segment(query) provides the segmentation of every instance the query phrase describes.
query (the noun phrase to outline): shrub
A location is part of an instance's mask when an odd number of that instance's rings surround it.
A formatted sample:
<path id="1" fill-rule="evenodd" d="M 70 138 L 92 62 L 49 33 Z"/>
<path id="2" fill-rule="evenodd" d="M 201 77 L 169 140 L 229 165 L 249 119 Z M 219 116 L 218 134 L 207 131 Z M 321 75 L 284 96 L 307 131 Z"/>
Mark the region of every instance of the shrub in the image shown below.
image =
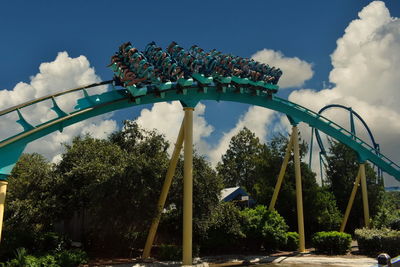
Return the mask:
<path id="1" fill-rule="evenodd" d="M 329 232 L 319 232 L 315 233 L 312 239 L 312 242 L 317 252 L 331 255 L 334 254 L 345 254 L 350 248 L 351 240 L 351 235 L 346 233 L 342 233 L 334 231 Z"/>
<path id="2" fill-rule="evenodd" d="M 244 219 L 243 228 L 243 232 L 246 236 L 246 244 L 248 248 L 253 249 L 260 249 L 262 244 L 266 250 L 274 250 L 284 246 L 286 243 L 286 234 L 288 227 L 284 219 L 280 216 L 278 212 L 272 211 L 267 210 L 265 206 L 258 205 L 253 209 L 247 208 L 241 212 Z"/>
<path id="3" fill-rule="evenodd" d="M 362 229 L 357 229 L 355 232 L 355 236 L 357 240 L 360 252 L 363 254 L 374 256 L 378 255 L 380 253 L 388 253 L 392 258 L 400 254 L 400 231 L 390 229 L 386 228 L 378 229 L 370 229 L 364 228 Z"/>
<path id="4" fill-rule="evenodd" d="M 15 255 L 15 259 L 13 259 L 9 261 L 4 264 L 1 265 L 4 267 L 60 267 L 64 267 L 64 265 L 60 265 L 56 260 L 54 256 L 50 255 L 46 255 L 41 257 L 36 257 L 31 255 L 27 255 L 27 251 L 23 248 L 19 248 L 18 250 L 17 248 Z M 78 265 L 72 265 L 75 267 Z"/>
<path id="5" fill-rule="evenodd" d="M 239 210 L 234 204 L 227 202 L 222 202 L 213 210 L 209 219 L 207 228 L 206 235 L 201 241 L 201 251 L 209 253 L 220 253 L 231 252 L 236 250 L 240 248 L 241 242 L 245 237 L 241 229 L 241 224 L 242 218 Z"/>
<path id="6" fill-rule="evenodd" d="M 181 248 L 175 245 L 161 244 L 158 250 L 158 254 L 157 258 L 160 260 L 169 261 L 173 261 L 180 260 L 182 255 L 182 251 Z"/>
<path id="7" fill-rule="evenodd" d="M 65 250 L 58 253 L 55 256 L 56 259 L 58 264 L 63 267 L 75 267 L 81 264 L 83 264 L 87 263 L 88 258 L 86 252 L 83 251 L 79 249 L 74 249 L 72 250 Z"/>
<path id="8" fill-rule="evenodd" d="M 290 251 L 294 251 L 298 250 L 299 246 L 299 234 L 296 232 L 287 232 L 287 240 L 285 246 L 283 246 L 283 249 L 286 250 Z"/>

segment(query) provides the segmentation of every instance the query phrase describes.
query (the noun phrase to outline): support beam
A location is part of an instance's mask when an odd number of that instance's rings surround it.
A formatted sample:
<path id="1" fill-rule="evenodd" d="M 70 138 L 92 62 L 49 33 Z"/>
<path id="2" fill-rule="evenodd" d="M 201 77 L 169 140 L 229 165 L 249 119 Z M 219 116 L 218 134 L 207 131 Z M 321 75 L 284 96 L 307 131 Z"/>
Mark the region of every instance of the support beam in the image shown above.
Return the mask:
<path id="1" fill-rule="evenodd" d="M 3 180 L 0 180 L 0 242 L 1 240 L 1 236 L 3 224 L 4 208 L 5 201 L 6 197 L 6 193 L 8 182 Z"/>
<path id="2" fill-rule="evenodd" d="M 269 210 L 274 210 L 277 198 L 280 191 L 281 186 L 284 176 L 290 157 L 293 144 L 293 133 L 290 137 L 289 142 L 287 146 L 286 151 L 284 158 L 276 184 L 271 201 L 269 206 Z"/>
<path id="3" fill-rule="evenodd" d="M 301 252 L 305 252 L 305 245 L 304 222 L 303 209 L 302 190 L 301 173 L 300 156 L 299 145 L 298 130 L 297 126 L 293 126 L 292 131 L 294 151 L 295 174 L 296 182 L 297 215 L 298 219 L 299 244 L 299 251 Z"/>
<path id="4" fill-rule="evenodd" d="M 344 232 L 350 212 L 352 208 L 357 191 L 360 182 L 361 174 L 360 176 L 361 167 L 362 166 L 360 166 L 351 194 L 349 200 L 344 216 L 342 223 L 340 227 L 340 232 Z"/>
<path id="5" fill-rule="evenodd" d="M 362 195 L 363 203 L 364 217 L 365 227 L 369 228 L 369 212 L 368 197 L 367 186 L 365 170 L 365 163 L 361 163 L 363 164 L 360 164 L 360 168 L 361 184 Z"/>
<path id="6" fill-rule="evenodd" d="M 157 207 L 157 213 L 152 222 L 148 235 L 143 253 L 141 258 L 149 258 L 151 250 L 157 230 L 161 216 L 166 200 L 172 181 L 176 168 L 179 157 L 182 147 L 184 136 L 184 122 L 183 120 L 181 126 L 177 140 L 170 161 L 169 166 L 158 202 Z"/>
<path id="7" fill-rule="evenodd" d="M 193 159 L 193 114 L 194 108 L 188 107 L 183 108 L 185 112 L 184 127 L 184 178 L 183 185 L 184 189 L 183 202 L 183 257 L 182 261 L 183 265 L 192 265 L 192 217 L 193 209 L 192 211 L 193 193 L 193 175 L 192 171 Z"/>

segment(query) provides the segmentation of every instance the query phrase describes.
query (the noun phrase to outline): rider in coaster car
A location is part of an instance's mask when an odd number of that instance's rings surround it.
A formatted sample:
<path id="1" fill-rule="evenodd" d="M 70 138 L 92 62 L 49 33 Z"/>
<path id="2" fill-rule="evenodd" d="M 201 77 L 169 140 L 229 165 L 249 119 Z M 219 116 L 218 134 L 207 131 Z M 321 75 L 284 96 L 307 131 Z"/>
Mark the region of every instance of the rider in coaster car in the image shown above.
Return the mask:
<path id="1" fill-rule="evenodd" d="M 167 47 L 167 52 L 172 55 L 173 49 L 176 45 L 177 47 L 177 43 L 174 41 L 170 42 L 172 43 Z"/>

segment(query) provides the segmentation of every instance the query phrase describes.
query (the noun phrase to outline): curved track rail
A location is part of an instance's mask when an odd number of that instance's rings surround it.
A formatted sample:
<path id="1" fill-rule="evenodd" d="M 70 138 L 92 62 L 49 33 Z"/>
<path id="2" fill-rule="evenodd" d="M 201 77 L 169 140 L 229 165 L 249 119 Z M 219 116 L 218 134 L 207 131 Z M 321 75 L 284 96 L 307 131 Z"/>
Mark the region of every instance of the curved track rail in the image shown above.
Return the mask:
<path id="1" fill-rule="evenodd" d="M 0 112 L 0 121 L 2 116 L 15 111 L 20 119 L 15 122 L 20 124 L 24 130 L 17 134 L 0 141 L 0 179 L 6 179 L 25 147 L 28 143 L 55 131 L 61 130 L 65 127 L 89 118 L 117 110 L 139 105 L 180 100 L 183 106 L 195 106 L 199 101 L 204 100 L 229 101 L 256 105 L 284 113 L 290 118 L 291 122 L 295 124 L 303 122 L 321 131 L 348 146 L 358 153 L 359 158 L 362 162 L 369 160 L 380 168 L 400 181 L 400 167 L 361 139 L 334 122 L 315 112 L 295 103 L 273 96 L 265 91 L 232 85 L 211 84 L 206 86 L 199 84 L 193 86 L 166 90 L 162 92 L 150 92 L 142 96 L 134 97 L 125 89 L 112 90 L 101 94 L 89 95 L 85 89 L 112 82 L 109 81 L 69 90 L 25 103 Z M 35 125 L 30 124 L 22 115 L 24 108 L 50 99 L 53 103 L 53 107 L 48 110 L 57 113 L 57 118 Z M 76 105 L 72 112 L 67 113 L 60 109 L 55 99 L 56 96 L 68 95 L 78 91 L 83 91 L 84 97 L 76 99 Z"/>

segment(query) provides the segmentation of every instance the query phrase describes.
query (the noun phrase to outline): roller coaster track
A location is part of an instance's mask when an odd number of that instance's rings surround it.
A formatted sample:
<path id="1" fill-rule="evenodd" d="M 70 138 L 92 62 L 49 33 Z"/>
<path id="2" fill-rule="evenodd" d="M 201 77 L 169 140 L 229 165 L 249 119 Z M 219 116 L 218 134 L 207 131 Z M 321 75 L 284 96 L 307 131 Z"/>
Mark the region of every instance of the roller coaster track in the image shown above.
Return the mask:
<path id="1" fill-rule="evenodd" d="M 0 179 L 6 179 L 27 144 L 39 138 L 56 131 L 60 131 L 65 127 L 92 117 L 117 110 L 139 105 L 178 100 L 185 106 L 195 106 L 199 101 L 204 100 L 229 101 L 249 104 L 263 107 L 280 112 L 285 113 L 293 123 L 303 122 L 321 131 L 353 149 L 358 154 L 360 162 L 370 161 L 395 178 L 400 182 L 400 166 L 395 163 L 365 142 L 336 123 L 317 113 L 297 104 L 275 96 L 266 91 L 238 85 L 212 83 L 206 86 L 198 83 L 187 87 L 175 87 L 162 91 L 152 91 L 140 96 L 135 97 L 126 89 L 116 89 L 99 94 L 89 94 L 87 89 L 113 82 L 111 81 L 103 82 L 69 90 L 37 99 L 0 111 L 0 120 L 9 113 L 17 113 L 19 119 L 15 122 L 23 127 L 23 131 L 0 141 Z M 53 105 L 48 112 L 56 112 L 56 118 L 34 125 L 28 122 L 23 115 L 25 108 L 51 100 Z M 72 112 L 64 112 L 57 103 L 58 99 L 68 95 L 77 99 Z M 71 94 L 77 92 L 83 92 L 83 97 L 79 98 Z"/>

